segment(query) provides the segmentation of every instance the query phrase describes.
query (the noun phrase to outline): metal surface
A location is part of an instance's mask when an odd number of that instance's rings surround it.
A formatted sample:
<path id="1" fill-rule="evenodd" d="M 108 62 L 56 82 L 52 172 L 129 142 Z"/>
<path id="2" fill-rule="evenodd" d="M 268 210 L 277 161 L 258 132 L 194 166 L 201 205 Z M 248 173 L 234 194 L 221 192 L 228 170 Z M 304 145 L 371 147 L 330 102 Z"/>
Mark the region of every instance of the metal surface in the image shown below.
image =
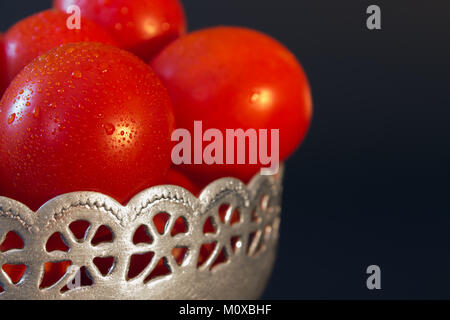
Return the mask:
<path id="1" fill-rule="evenodd" d="M 151 188 L 137 195 L 125 207 L 105 195 L 88 192 L 80 192 L 64 195 L 51 200 L 35 213 L 16 201 L 0 197 L 0 244 L 4 241 L 7 233 L 12 230 L 24 240 L 24 248 L 0 252 L 0 264 L 24 264 L 28 268 L 18 284 L 14 284 L 2 268 L 0 272 L 1 299 L 254 299 L 260 297 L 271 274 L 277 248 L 282 186 L 282 172 L 277 177 L 257 175 L 247 186 L 238 180 L 229 178 L 217 180 L 207 187 L 198 198 L 182 188 L 174 186 L 160 186 Z M 63 278 L 50 288 L 40 289 L 45 263 L 70 260 L 76 268 L 70 268 Z M 152 251 L 153 258 L 148 266 L 135 278 L 127 279 L 131 255 Z M 91 286 L 75 287 L 65 293 L 62 289 L 76 277 L 79 268 L 85 266 L 93 283 Z M 60 233 L 70 249 L 66 252 L 59 251 L 47 252 L 46 243 L 56 231 Z M 107 226 L 113 234 L 112 242 L 93 245 L 91 241 L 97 229 L 102 225 Z M 81 241 L 74 236 L 69 227 L 70 223 L 83 219 L 90 223 L 90 227 Z M 95 257 L 114 257 L 114 265 L 110 273 L 104 276 L 93 262 Z M 147 226 L 153 243 L 134 244 L 133 237 L 137 229 L 143 225 Z M 147 280 L 149 275 L 162 257 L 171 274 Z M 198 259 L 202 244 L 215 243 L 216 247 L 206 262 L 199 266 Z M 166 213 L 170 216 L 163 234 L 159 233 L 152 220 L 159 213 Z M 181 217 L 185 221 L 187 232 L 172 236 L 171 232 L 176 220 Z M 171 252 L 176 247 L 188 248 L 184 260 L 179 265 Z M 205 222 L 212 216 L 215 233 L 204 233 Z M 229 205 L 224 218 L 219 215 L 219 208 L 223 205 Z M 236 208 L 239 214 L 239 223 L 230 224 Z M 216 266 L 215 262 L 223 251 L 226 261 Z"/>

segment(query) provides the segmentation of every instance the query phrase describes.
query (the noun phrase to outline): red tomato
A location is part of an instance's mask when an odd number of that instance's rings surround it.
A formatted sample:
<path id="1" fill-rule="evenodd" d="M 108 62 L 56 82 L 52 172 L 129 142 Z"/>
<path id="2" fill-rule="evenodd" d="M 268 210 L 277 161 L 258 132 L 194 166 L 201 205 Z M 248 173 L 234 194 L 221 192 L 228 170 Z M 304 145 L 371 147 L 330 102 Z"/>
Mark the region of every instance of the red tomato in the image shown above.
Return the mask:
<path id="1" fill-rule="evenodd" d="M 124 203 L 143 189 L 163 182 L 170 165 L 170 136 L 174 126 L 173 113 L 167 91 L 148 65 L 126 51 L 96 43 L 76 43 L 58 47 L 30 63 L 13 81 L 0 102 L 0 194 L 21 201 L 35 210 L 46 201 L 60 194 L 82 190 L 102 192 Z"/>
<path id="2" fill-rule="evenodd" d="M 210 128 L 218 128 L 225 138 L 225 129 L 279 129 L 280 140 L 279 145 L 280 161 L 284 160 L 295 150 L 305 137 L 312 114 L 312 102 L 310 90 L 304 71 L 292 53 L 275 40 L 261 33 L 243 28 L 229 27 L 217 27 L 194 32 L 175 41 L 161 52 L 151 63 L 154 69 L 168 89 L 173 103 L 178 128 L 187 128 L 194 137 L 193 124 L 195 120 L 203 120 L 203 132 Z M 181 169 L 197 182 L 207 183 L 220 177 L 231 176 L 247 181 L 260 169 L 261 165 L 205 165 L 188 165 L 182 164 Z"/>
<path id="3" fill-rule="evenodd" d="M 4 38 L 2 34 L 0 34 L 0 97 L 2 96 L 7 86 L 6 73 L 6 58 L 4 52 Z"/>
<path id="4" fill-rule="evenodd" d="M 115 44 L 110 35 L 103 29 L 92 22 L 84 19 L 81 22 L 81 29 L 75 29 L 71 30 L 66 26 L 69 15 L 55 10 L 47 10 L 34 15 L 22 20 L 9 29 L 5 36 L 5 47 L 7 58 L 7 63 L 8 83 L 29 63 L 35 58 L 62 44 L 76 42 L 99 42 L 109 44 Z"/>
<path id="5" fill-rule="evenodd" d="M 165 180 L 165 184 L 180 186 L 191 192 L 194 195 L 198 195 L 199 191 L 200 191 L 194 183 L 179 171 L 172 169 L 170 169 L 167 175 Z"/>
<path id="6" fill-rule="evenodd" d="M 179 0 L 101 0 L 97 1 L 91 0 L 54 0 L 54 7 L 66 11 L 69 6 L 76 5 L 80 7 L 82 16 L 96 22 L 108 30 L 113 36 L 121 48 L 126 49 L 136 54 L 146 61 L 147 61 L 169 43 L 186 32 L 186 21 L 183 8 Z"/>

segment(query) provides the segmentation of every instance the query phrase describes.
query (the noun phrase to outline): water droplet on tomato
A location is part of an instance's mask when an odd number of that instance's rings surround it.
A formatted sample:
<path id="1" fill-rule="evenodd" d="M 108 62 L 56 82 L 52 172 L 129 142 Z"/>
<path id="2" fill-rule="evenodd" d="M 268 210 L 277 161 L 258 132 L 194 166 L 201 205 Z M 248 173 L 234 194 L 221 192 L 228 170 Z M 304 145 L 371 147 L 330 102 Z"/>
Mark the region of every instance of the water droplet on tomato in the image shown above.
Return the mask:
<path id="1" fill-rule="evenodd" d="M 112 135 L 114 133 L 115 129 L 114 125 L 113 125 L 109 123 L 108 123 L 104 125 L 104 128 L 107 135 Z"/>
<path id="2" fill-rule="evenodd" d="M 13 113 L 9 116 L 8 120 L 8 124 L 12 124 L 14 122 L 16 115 L 17 114 Z"/>
<path id="3" fill-rule="evenodd" d="M 33 113 L 33 117 L 38 118 L 39 118 L 39 114 L 40 110 L 38 105 L 34 110 Z"/>
<path id="4" fill-rule="evenodd" d="M 250 100 L 251 103 L 255 104 L 259 107 L 263 108 L 271 105 L 273 101 L 273 94 L 271 91 L 263 89 L 255 92 L 251 95 Z"/>
<path id="5" fill-rule="evenodd" d="M 82 74 L 81 71 L 77 70 L 72 72 L 72 76 L 75 78 L 82 78 Z"/>
<path id="6" fill-rule="evenodd" d="M 169 23 L 165 22 L 162 24 L 162 28 L 165 32 L 166 31 L 170 30 L 171 26 Z"/>
<path id="7" fill-rule="evenodd" d="M 258 92 L 256 92 L 252 94 L 250 100 L 253 104 L 254 103 L 258 101 L 260 97 L 260 93 Z"/>

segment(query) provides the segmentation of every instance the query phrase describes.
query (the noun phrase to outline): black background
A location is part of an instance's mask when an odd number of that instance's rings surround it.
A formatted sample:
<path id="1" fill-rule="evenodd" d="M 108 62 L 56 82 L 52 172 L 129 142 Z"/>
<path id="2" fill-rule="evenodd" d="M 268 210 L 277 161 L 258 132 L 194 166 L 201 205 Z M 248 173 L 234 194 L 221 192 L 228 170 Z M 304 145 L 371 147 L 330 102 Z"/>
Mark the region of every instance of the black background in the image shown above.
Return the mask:
<path id="1" fill-rule="evenodd" d="M 404 299 L 450 299 L 450 202 L 449 198 L 450 114 L 450 2 L 446 0 L 415 1 L 411 0 L 380 1 L 346 0 L 184 0 L 191 30 L 219 24 L 248 26 L 265 32 L 277 38 L 293 51 L 302 63 L 310 79 L 315 103 L 315 115 L 310 133 L 302 147 L 287 163 L 281 240 L 278 260 L 270 283 L 264 297 L 274 299 L 320 298 L 335 299 L 399 298 Z M 52 5 L 50 0 L 0 0 L 0 28 L 4 31 L 17 20 Z M 382 273 L 382 291 L 369 291 L 366 287 L 366 267 L 372 264 L 380 265 Z M 380 5 L 382 12 L 382 30 L 370 31 L 366 28 L 366 7 L 371 4 Z"/>

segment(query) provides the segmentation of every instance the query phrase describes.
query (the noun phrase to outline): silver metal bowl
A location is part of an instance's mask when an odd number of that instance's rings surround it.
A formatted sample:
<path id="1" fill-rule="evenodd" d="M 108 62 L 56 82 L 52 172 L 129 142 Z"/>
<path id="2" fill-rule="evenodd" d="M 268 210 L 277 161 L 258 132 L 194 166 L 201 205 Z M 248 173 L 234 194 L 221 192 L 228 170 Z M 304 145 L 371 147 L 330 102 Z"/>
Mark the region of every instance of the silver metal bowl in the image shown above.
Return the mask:
<path id="1" fill-rule="evenodd" d="M 4 241 L 8 232 L 13 231 L 22 238 L 25 247 L 0 253 L 0 264 L 26 264 L 26 270 L 21 280 L 14 284 L 3 268 L 0 272 L 0 299 L 255 299 L 261 296 L 272 271 L 278 240 L 283 170 L 276 176 L 255 176 L 248 186 L 236 179 L 226 178 L 217 180 L 204 189 L 198 198 L 179 186 L 157 186 L 144 191 L 133 198 L 126 207 L 107 196 L 90 192 L 78 192 L 60 196 L 48 202 L 35 213 L 22 204 L 11 199 L 0 197 L 0 244 Z M 41 288 L 45 262 L 71 261 L 72 265 L 61 279 L 48 288 Z M 147 253 L 153 254 L 151 261 L 143 271 L 133 278 L 128 277 L 132 255 Z M 48 252 L 46 246 L 49 238 L 57 232 L 69 248 L 67 252 L 57 251 Z M 91 224 L 82 240 L 76 238 L 69 227 L 74 221 L 85 220 Z M 98 244 L 91 243 L 95 233 L 102 226 L 107 227 L 113 235 L 112 241 Z M 132 237 L 140 226 L 147 226 L 152 242 L 135 244 Z M 95 258 L 114 257 L 114 263 L 107 274 L 102 273 L 97 266 Z M 199 256 L 202 244 L 214 243 L 215 247 L 208 259 L 199 266 Z M 162 235 L 153 222 L 155 216 L 163 213 L 169 216 Z M 93 283 L 88 286 L 76 285 L 76 280 L 83 268 Z M 152 272 L 162 259 L 168 274 L 152 277 Z M 186 232 L 173 235 L 173 227 L 180 217 L 185 224 Z M 172 253 L 174 248 L 185 249 L 184 259 L 177 261 Z M 204 233 L 204 226 L 208 218 L 215 228 L 215 233 Z M 225 217 L 219 214 L 219 210 L 224 205 L 226 209 Z M 232 223 L 232 215 L 238 215 L 237 223 Z"/>

